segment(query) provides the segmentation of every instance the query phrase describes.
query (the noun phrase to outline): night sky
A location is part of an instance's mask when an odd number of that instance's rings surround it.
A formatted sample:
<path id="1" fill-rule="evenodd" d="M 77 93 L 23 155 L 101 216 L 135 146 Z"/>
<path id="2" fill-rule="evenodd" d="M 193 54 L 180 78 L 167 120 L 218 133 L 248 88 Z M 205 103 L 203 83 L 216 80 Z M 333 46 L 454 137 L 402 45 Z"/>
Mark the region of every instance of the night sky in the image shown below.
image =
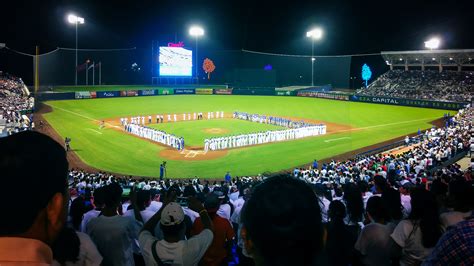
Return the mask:
<path id="1" fill-rule="evenodd" d="M 79 48 L 126 48 L 130 47 L 145 48 L 150 47 L 152 40 L 184 41 L 189 44 L 188 27 L 193 24 L 200 24 L 206 31 L 205 37 L 200 40 L 200 45 L 208 49 L 225 50 L 243 49 L 276 53 L 299 54 L 311 54 L 311 43 L 304 34 L 314 26 L 321 26 L 324 30 L 324 38 L 315 44 L 315 54 L 324 55 L 372 53 L 383 51 L 424 49 L 424 41 L 434 35 L 442 38 L 441 49 L 465 49 L 474 48 L 474 36 L 472 32 L 474 24 L 474 10 L 468 1 L 340 1 L 336 0 L 318 1 L 230 1 L 226 0 L 214 1 L 64 1 L 43 0 L 28 1 L 15 0 L 3 3 L 0 18 L 0 42 L 6 43 L 8 47 L 33 54 L 35 45 L 39 45 L 42 53 L 53 50 L 57 47 L 74 47 L 75 43 L 74 26 L 67 23 L 66 18 L 68 13 L 73 12 L 85 18 L 86 24 L 79 27 Z"/>
<path id="2" fill-rule="evenodd" d="M 443 40 L 442 48 L 474 48 L 474 37 L 471 30 L 474 25 L 474 9 L 467 3 L 471 1 L 297 1 L 229 1 L 66 1 L 39 0 L 37 1 L 8 1 L 8 8 L 2 3 L 0 40 L 12 48 L 32 52 L 37 44 L 43 52 L 58 47 L 74 47 L 74 27 L 66 23 L 66 14 L 72 11 L 85 18 L 86 23 L 79 28 L 80 48 L 93 48 L 148 47 L 152 40 L 167 36 L 172 36 L 185 42 L 189 40 L 187 33 L 190 24 L 199 23 L 206 29 L 206 35 L 201 44 L 216 49 L 243 49 L 282 53 L 299 54 L 310 53 L 310 41 L 305 38 L 305 33 L 313 25 L 320 25 L 325 31 L 324 39 L 315 46 L 317 54 L 345 54 L 378 52 L 384 50 L 406 50 L 423 49 L 423 41 L 432 35 L 440 36 Z"/>

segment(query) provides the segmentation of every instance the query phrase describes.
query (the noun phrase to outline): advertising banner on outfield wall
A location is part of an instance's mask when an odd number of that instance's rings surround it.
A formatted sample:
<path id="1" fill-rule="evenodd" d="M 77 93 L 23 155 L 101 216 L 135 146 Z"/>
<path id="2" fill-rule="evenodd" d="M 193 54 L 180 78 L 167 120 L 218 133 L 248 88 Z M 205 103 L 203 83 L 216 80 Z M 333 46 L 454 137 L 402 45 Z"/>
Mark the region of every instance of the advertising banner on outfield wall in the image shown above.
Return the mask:
<path id="1" fill-rule="evenodd" d="M 174 89 L 163 88 L 159 88 L 161 89 L 158 89 L 158 94 L 161 95 L 169 95 L 174 94 Z"/>
<path id="2" fill-rule="evenodd" d="M 80 91 L 75 93 L 75 98 L 78 99 L 90 99 L 91 97 L 91 93 L 88 91 Z"/>
<path id="3" fill-rule="evenodd" d="M 278 96 L 292 96 L 296 95 L 296 92 L 294 91 L 289 91 L 287 90 L 283 91 L 279 90 L 281 91 L 275 91 L 275 95 Z"/>
<path id="4" fill-rule="evenodd" d="M 174 89 L 174 94 L 195 94 L 195 89 Z"/>
<path id="5" fill-rule="evenodd" d="M 393 98 L 387 97 L 371 96 L 351 95 L 350 99 L 351 101 L 360 102 L 377 103 L 382 104 L 397 105 L 418 107 L 433 108 L 437 109 L 458 110 L 464 108 L 468 103 L 444 102 L 437 101 L 417 100 L 411 99 Z"/>
<path id="6" fill-rule="evenodd" d="M 213 89 L 211 88 L 197 88 L 196 90 L 196 94 L 205 95 L 212 95 L 213 93 Z"/>
<path id="7" fill-rule="evenodd" d="M 95 91 L 90 91 L 91 98 L 97 98 L 97 92 Z"/>
<path id="8" fill-rule="evenodd" d="M 299 91 L 297 92 L 297 96 L 306 97 L 311 97 L 328 99 L 341 100 L 345 101 L 349 101 L 349 99 L 351 95 L 345 94 L 327 93 L 323 92 L 311 91 L 303 90 L 305 91 Z"/>
<path id="9" fill-rule="evenodd" d="M 101 91 L 97 92 L 97 98 L 105 98 L 118 97 L 120 96 L 120 92 L 118 91 Z"/>
<path id="10" fill-rule="evenodd" d="M 128 91 L 120 91 L 120 96 L 123 97 L 139 96 L 138 91 L 136 90 L 130 90 Z"/>
<path id="11" fill-rule="evenodd" d="M 139 96 L 153 96 L 158 94 L 156 90 L 139 90 L 138 93 Z"/>
<path id="12" fill-rule="evenodd" d="M 225 95 L 230 95 L 232 94 L 232 90 L 234 89 L 230 88 L 227 88 L 229 89 L 214 89 L 214 94 Z"/>

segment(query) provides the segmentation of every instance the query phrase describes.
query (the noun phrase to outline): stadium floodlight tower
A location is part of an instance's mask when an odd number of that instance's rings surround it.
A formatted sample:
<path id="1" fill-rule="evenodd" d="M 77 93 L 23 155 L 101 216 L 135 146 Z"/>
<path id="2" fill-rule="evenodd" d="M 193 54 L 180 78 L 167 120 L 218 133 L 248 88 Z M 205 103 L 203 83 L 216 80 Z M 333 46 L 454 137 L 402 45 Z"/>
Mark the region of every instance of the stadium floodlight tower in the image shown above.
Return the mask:
<path id="1" fill-rule="evenodd" d="M 440 40 L 439 38 L 432 38 L 429 40 L 424 42 L 426 48 L 431 49 L 429 50 L 438 49 L 439 46 L 441 41 Z"/>
<path id="2" fill-rule="evenodd" d="M 69 23 L 71 24 L 75 24 L 75 37 L 76 35 L 75 44 L 76 48 L 75 49 L 75 84 L 77 87 L 77 75 L 78 57 L 78 24 L 84 24 L 85 22 L 84 18 L 77 16 L 73 14 L 69 14 L 67 18 Z"/>
<path id="3" fill-rule="evenodd" d="M 306 33 L 306 37 L 311 38 L 312 44 L 312 50 L 311 63 L 312 67 L 311 74 L 312 74 L 311 81 L 311 86 L 314 86 L 314 64 L 315 60 L 314 55 L 314 44 L 315 40 L 318 40 L 322 38 L 323 34 L 323 30 L 320 28 L 315 28 Z"/>
<path id="4" fill-rule="evenodd" d="M 198 70 L 199 64 L 198 59 L 199 61 L 198 54 L 198 39 L 199 37 L 204 35 L 204 30 L 202 27 L 198 26 L 191 26 L 189 30 L 189 34 L 194 37 L 195 37 L 196 53 L 196 59 L 195 74 L 197 82 L 198 85 L 199 83 Z"/>

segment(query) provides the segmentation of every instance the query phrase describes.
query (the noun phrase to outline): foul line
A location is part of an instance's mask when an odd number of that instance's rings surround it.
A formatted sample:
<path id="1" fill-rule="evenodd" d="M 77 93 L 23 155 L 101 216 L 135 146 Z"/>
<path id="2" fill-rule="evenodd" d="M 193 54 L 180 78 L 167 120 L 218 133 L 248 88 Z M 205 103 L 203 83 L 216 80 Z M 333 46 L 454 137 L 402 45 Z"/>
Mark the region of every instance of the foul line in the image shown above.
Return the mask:
<path id="1" fill-rule="evenodd" d="M 440 118 L 438 117 L 435 117 L 431 118 L 426 118 L 414 120 L 404 121 L 391 123 L 378 125 L 363 127 L 358 128 L 348 129 L 337 131 L 331 132 L 332 134 L 337 133 L 345 132 L 350 131 L 362 130 L 376 128 L 389 126 L 394 125 L 406 124 L 409 123 L 422 121 L 429 120 L 434 120 Z"/>
<path id="2" fill-rule="evenodd" d="M 57 107 L 52 107 L 69 113 L 70 113 L 83 118 L 91 120 L 97 122 L 101 122 L 101 121 L 84 115 L 79 113 L 68 110 L 63 108 Z M 109 123 L 105 122 L 104 124 L 105 124 L 111 127 L 120 128 L 119 126 L 115 126 Z"/>
<path id="3" fill-rule="evenodd" d="M 327 143 L 330 142 L 340 140 L 347 139 L 351 139 L 351 137 L 342 137 L 340 138 L 332 139 L 323 141 Z"/>
<path id="4" fill-rule="evenodd" d="M 99 134 L 103 134 L 103 133 L 96 130 L 89 128 L 87 128 L 85 129 L 93 131 Z"/>

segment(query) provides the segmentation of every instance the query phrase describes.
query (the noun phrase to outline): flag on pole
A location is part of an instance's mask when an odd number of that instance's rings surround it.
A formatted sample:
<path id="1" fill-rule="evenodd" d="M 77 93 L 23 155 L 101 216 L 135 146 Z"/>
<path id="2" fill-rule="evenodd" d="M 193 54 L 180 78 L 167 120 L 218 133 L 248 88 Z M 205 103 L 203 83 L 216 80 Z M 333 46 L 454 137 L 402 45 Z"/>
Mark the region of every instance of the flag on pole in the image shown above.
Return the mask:
<path id="1" fill-rule="evenodd" d="M 87 63 L 83 63 L 85 64 L 78 65 L 76 68 L 76 71 L 79 72 L 84 71 L 86 69 L 87 65 Z"/>

